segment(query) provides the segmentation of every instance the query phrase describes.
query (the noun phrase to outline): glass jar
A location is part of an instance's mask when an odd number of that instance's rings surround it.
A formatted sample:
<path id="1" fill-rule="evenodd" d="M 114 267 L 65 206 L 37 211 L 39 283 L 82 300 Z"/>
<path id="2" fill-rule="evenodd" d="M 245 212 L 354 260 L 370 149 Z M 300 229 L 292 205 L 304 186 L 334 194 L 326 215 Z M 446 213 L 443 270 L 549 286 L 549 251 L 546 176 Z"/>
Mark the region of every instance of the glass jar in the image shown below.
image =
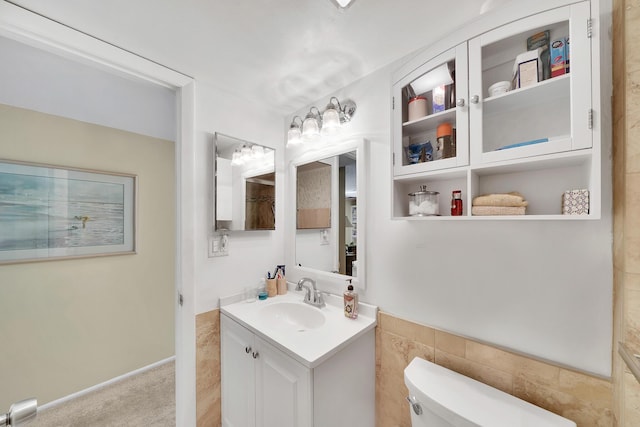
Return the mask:
<path id="1" fill-rule="evenodd" d="M 409 216 L 432 216 L 439 215 L 439 192 L 433 191 L 428 191 L 426 185 L 420 185 L 420 191 L 412 193 L 409 193 Z"/>

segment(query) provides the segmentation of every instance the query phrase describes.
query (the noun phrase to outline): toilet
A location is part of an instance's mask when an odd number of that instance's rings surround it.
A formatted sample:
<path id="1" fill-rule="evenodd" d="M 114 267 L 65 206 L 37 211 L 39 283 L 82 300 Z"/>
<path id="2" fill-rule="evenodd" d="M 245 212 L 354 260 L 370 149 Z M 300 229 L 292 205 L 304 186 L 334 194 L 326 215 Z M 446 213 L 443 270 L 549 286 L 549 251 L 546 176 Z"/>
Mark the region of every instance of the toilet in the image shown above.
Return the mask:
<path id="1" fill-rule="evenodd" d="M 568 427 L 577 427 L 574 422 L 487 385 L 416 356 L 404 371 L 405 384 L 409 390 L 408 402 L 411 415 L 412 427 Z"/>

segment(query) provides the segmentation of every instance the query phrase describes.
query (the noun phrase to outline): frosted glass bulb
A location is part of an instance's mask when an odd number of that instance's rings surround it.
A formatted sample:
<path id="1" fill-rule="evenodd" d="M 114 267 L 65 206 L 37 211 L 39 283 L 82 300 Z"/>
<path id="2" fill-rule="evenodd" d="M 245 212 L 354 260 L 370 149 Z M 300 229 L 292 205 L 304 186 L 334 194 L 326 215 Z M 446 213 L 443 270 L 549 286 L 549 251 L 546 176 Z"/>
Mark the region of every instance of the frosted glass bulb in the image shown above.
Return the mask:
<path id="1" fill-rule="evenodd" d="M 332 108 L 328 108 L 323 114 L 323 123 L 321 131 L 322 135 L 331 135 L 337 133 L 340 128 L 340 121 L 339 114 L 336 109 Z"/>
<path id="2" fill-rule="evenodd" d="M 303 122 L 302 131 L 302 135 L 303 139 L 308 140 L 312 140 L 320 135 L 320 131 L 318 121 L 313 117 L 308 116 Z"/>
<path id="3" fill-rule="evenodd" d="M 300 143 L 301 143 L 301 135 L 300 128 L 298 127 L 293 127 L 289 129 L 287 141 L 288 141 L 288 145 L 296 145 Z"/>
<path id="4" fill-rule="evenodd" d="M 252 146 L 252 156 L 257 159 L 258 158 L 260 158 L 264 156 L 265 152 L 263 147 L 259 145 L 256 145 Z"/>

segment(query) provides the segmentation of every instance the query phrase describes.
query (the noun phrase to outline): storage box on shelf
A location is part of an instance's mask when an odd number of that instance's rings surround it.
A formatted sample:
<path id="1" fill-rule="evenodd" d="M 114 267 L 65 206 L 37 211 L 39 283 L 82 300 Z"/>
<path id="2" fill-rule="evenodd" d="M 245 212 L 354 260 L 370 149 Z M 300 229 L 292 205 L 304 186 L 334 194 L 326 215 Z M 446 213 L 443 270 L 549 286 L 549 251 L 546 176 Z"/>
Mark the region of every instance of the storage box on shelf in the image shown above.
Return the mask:
<path id="1" fill-rule="evenodd" d="M 472 200 L 479 195 L 517 191 L 523 194 L 529 203 L 525 215 L 502 217 L 498 219 L 595 219 L 600 217 L 600 136 L 593 131 L 592 92 L 599 100 L 599 86 L 598 65 L 592 62 L 592 50 L 598 48 L 598 41 L 590 37 L 590 16 L 597 16 L 597 5 L 584 1 L 532 14 L 522 19 L 507 15 L 501 17 L 506 25 L 490 28 L 477 23 L 477 36 L 464 31 L 459 39 L 453 35 L 447 39 L 456 47 L 429 59 L 429 51 L 424 51 L 425 64 L 416 68 L 414 63 L 404 75 L 399 71 L 393 88 L 394 100 L 401 100 L 400 106 L 394 101 L 393 126 L 394 175 L 393 180 L 393 218 L 412 218 L 408 211 L 408 194 L 425 185 L 432 191 L 440 192 L 440 217 L 419 219 L 493 219 L 497 217 L 471 215 Z M 456 68 L 456 96 L 458 105 L 447 111 L 407 122 L 405 108 L 406 98 L 401 97 L 411 83 L 440 64 L 454 61 Z M 570 70 L 566 62 L 564 72 L 552 77 L 548 52 L 545 47 L 535 55 L 535 65 L 542 68 L 532 84 L 490 96 L 489 87 L 501 81 L 517 82 L 514 75 L 527 47 L 551 46 L 552 40 L 571 40 Z M 404 154 L 405 147 L 417 139 L 433 139 L 437 126 L 444 121 L 451 121 L 458 130 L 456 157 L 409 165 Z M 563 215 L 562 198 L 564 191 L 585 188 L 589 193 L 589 215 Z M 453 190 L 461 190 L 464 207 L 463 217 L 450 217 L 449 200 Z M 468 75 L 461 69 L 464 53 L 468 54 Z M 447 46 L 434 46 L 433 52 L 441 51 Z"/>

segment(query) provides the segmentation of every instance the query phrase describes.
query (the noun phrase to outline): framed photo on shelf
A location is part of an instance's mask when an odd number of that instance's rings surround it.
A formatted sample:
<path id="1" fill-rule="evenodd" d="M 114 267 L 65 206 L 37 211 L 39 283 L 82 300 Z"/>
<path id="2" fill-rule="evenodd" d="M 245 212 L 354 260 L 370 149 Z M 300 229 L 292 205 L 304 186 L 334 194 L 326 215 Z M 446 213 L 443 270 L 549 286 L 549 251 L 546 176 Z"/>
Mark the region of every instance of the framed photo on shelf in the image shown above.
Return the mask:
<path id="1" fill-rule="evenodd" d="M 131 175 L 10 161 L 0 160 L 0 264 L 7 263 L 50 260 L 65 258 L 126 254 L 135 254 L 136 176 Z"/>

